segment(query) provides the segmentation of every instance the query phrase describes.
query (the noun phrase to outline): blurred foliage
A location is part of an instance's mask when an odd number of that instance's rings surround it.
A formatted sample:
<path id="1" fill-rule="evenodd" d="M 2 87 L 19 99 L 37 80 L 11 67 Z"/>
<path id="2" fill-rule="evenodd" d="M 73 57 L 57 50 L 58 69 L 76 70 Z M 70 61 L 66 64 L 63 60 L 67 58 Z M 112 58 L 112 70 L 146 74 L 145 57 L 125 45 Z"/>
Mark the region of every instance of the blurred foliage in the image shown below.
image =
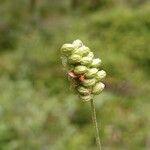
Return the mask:
<path id="1" fill-rule="evenodd" d="M 147 0 L 86 0 L 88 1 L 70 0 L 42 0 L 1 0 L 0 3 L 0 150 L 78 150 L 96 150 L 94 138 L 94 130 L 92 126 L 89 103 L 83 103 L 74 95 L 70 89 L 68 81 L 64 71 L 63 71 L 60 59 L 60 46 L 64 43 L 79 38 L 95 52 L 102 59 L 103 63 L 102 67 L 107 71 L 107 79 L 105 79 L 106 88 L 103 93 L 95 98 L 97 110 L 98 122 L 101 127 L 100 133 L 104 150 L 146 150 L 150 149 L 150 108 L 150 79 L 149 75 L 150 71 L 150 4 Z"/>

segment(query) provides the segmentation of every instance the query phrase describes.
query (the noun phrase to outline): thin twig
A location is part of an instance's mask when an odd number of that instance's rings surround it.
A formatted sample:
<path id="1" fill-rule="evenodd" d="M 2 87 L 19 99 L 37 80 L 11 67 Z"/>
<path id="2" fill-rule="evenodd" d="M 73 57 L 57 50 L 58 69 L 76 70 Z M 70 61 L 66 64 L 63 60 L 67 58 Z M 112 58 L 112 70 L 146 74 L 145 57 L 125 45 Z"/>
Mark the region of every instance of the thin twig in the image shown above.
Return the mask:
<path id="1" fill-rule="evenodd" d="M 99 148 L 99 150 L 101 150 L 101 143 L 100 139 L 98 126 L 97 123 L 96 113 L 94 101 L 93 99 L 90 100 L 91 104 L 92 117 L 94 128 L 95 126 L 96 137 L 96 141 Z"/>

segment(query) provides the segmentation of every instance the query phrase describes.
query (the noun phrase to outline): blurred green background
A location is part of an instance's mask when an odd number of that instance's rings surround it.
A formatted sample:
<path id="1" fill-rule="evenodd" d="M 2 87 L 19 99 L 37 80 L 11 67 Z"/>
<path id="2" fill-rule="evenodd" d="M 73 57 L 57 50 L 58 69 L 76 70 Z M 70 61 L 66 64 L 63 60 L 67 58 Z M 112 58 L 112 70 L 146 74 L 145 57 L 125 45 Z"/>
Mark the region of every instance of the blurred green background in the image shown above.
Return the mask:
<path id="1" fill-rule="evenodd" d="M 103 150 L 150 150 L 150 3 L 146 0 L 47 0 L 0 0 L 0 150 L 96 150 L 97 148 L 95 144 L 94 131 L 91 120 L 90 104 L 81 102 L 75 94 L 71 91 L 67 77 L 62 67 L 60 59 L 60 48 L 63 43 L 71 42 L 76 39 L 80 39 L 93 50 L 97 57 L 101 58 L 103 63 L 101 68 L 107 71 L 107 77 L 104 81 L 106 88 L 100 95 L 95 97 L 98 120 L 102 142 Z"/>

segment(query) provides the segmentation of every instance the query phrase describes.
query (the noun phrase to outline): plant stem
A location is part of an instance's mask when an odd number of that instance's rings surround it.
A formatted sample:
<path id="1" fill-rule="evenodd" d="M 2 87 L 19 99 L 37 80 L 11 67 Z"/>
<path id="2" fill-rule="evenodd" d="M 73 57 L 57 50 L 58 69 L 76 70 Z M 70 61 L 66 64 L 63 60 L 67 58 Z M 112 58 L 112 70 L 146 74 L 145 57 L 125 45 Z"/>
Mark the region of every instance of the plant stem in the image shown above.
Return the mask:
<path id="1" fill-rule="evenodd" d="M 100 150 L 101 150 L 101 143 L 100 139 L 98 126 L 97 123 L 96 113 L 94 101 L 93 99 L 90 100 L 91 104 L 92 118 L 93 124 L 95 128 L 96 135 L 96 139 L 97 145 L 99 149 Z"/>

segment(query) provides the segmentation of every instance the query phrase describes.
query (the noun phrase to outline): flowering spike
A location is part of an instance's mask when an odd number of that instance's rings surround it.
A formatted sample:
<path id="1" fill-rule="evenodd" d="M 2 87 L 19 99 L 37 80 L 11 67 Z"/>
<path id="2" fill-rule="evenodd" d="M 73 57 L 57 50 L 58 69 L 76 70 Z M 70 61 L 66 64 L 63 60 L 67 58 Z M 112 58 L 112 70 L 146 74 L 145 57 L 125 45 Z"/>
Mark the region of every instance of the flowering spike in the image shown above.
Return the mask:
<path id="1" fill-rule="evenodd" d="M 96 95 L 101 93 L 105 86 L 104 84 L 100 82 L 106 75 L 106 72 L 103 70 L 99 70 L 99 68 L 101 64 L 101 59 L 97 58 L 94 58 L 94 54 L 93 53 L 87 46 L 83 45 L 82 41 L 80 40 L 76 40 L 71 44 L 65 44 L 61 47 L 62 57 L 62 61 L 64 65 L 64 66 L 68 66 L 68 75 L 72 80 L 74 84 L 75 82 L 75 89 L 79 95 L 80 99 L 81 99 L 84 101 L 90 101 L 93 97 L 93 95 Z"/>

